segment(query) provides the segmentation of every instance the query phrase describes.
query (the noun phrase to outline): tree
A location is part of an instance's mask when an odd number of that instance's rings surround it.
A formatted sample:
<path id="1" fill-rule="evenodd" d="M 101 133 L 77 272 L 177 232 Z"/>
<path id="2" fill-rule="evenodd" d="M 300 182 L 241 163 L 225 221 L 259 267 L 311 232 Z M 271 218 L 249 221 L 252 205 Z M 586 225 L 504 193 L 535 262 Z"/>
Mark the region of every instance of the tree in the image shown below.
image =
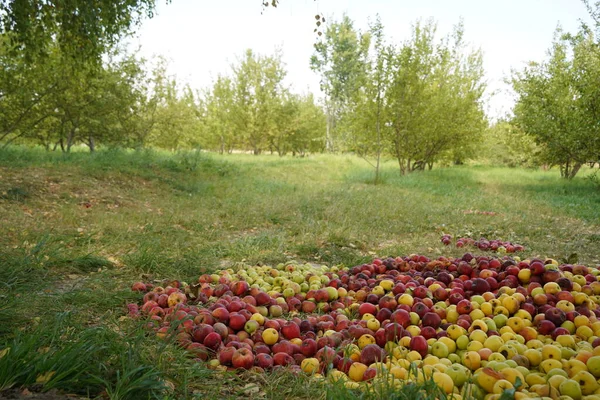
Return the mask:
<path id="1" fill-rule="evenodd" d="M 290 152 L 294 155 L 304 156 L 307 152 L 322 152 L 324 149 L 324 141 L 326 125 L 326 117 L 321 107 L 315 104 L 314 98 L 312 94 L 302 95 L 290 94 L 281 107 L 282 115 L 278 120 L 278 131 L 282 133 L 280 137 L 280 144 L 277 149 L 280 155 Z"/>
<path id="2" fill-rule="evenodd" d="M 155 0 L 0 0 L 0 34 L 8 34 L 15 51 L 24 52 L 29 60 L 47 53 L 57 42 L 63 54 L 77 59 L 100 63 L 102 54 L 115 45 L 123 35 L 128 33 L 146 17 L 152 17 L 155 9 Z"/>
<path id="3" fill-rule="evenodd" d="M 539 154 L 539 150 L 532 137 L 507 120 L 499 120 L 492 125 L 486 130 L 480 158 L 484 158 L 488 162 L 494 165 L 502 165 L 512 167 L 534 167 L 540 165 Z"/>
<path id="4" fill-rule="evenodd" d="M 596 159 L 600 153 L 600 88 L 597 83 L 600 78 L 600 53 L 593 34 L 583 27 L 577 35 L 566 35 L 558 28 L 547 60 L 541 63 L 532 62 L 523 71 L 513 71 L 512 84 L 518 97 L 514 110 L 514 123 L 533 137 L 542 150 L 543 159 L 550 165 L 559 165 L 562 178 L 571 179 L 575 177 L 582 165 L 591 160 Z"/>
<path id="5" fill-rule="evenodd" d="M 338 140 L 343 143 L 345 139 L 343 134 L 338 139 L 337 123 L 347 108 L 351 98 L 364 81 L 365 70 L 370 38 L 370 34 L 361 34 L 354 29 L 353 24 L 349 17 L 345 15 L 340 22 L 334 22 L 327 27 L 324 40 L 315 44 L 315 52 L 310 60 L 311 68 L 320 74 L 321 80 L 321 89 L 326 96 L 325 107 L 327 116 L 326 149 L 330 151 L 336 151 L 338 146 Z"/>
<path id="6" fill-rule="evenodd" d="M 235 86 L 235 107 L 233 116 L 236 131 L 254 154 L 259 154 L 269 145 L 270 139 L 275 133 L 276 127 L 275 115 L 282 100 L 285 90 L 282 83 L 286 73 L 281 62 L 281 55 L 267 56 L 256 55 L 251 50 L 247 50 L 243 58 L 238 65 L 233 66 Z"/>
<path id="7" fill-rule="evenodd" d="M 416 170 L 431 169 L 434 163 L 452 154 L 464 153 L 468 146 L 479 139 L 487 124 L 482 107 L 482 98 L 484 90 L 482 60 L 480 51 L 467 52 L 462 40 L 463 32 L 462 23 L 457 26 L 452 36 L 452 42 L 449 37 L 435 43 L 436 25 L 430 21 L 425 24 L 418 23 L 414 26 L 412 38 L 394 51 L 391 60 L 392 75 L 389 87 L 386 91 L 386 104 L 389 109 L 391 131 L 389 139 L 392 153 L 398 161 L 401 173 L 405 174 Z"/>
<path id="8" fill-rule="evenodd" d="M 351 150 L 364 158 L 375 170 L 374 184 L 379 183 L 381 157 L 384 150 L 384 131 L 389 129 L 385 95 L 390 79 L 390 72 L 389 52 L 385 42 L 383 26 L 378 15 L 376 19 L 370 26 L 371 46 L 365 68 L 365 73 L 358 89 L 354 91 L 350 99 L 349 111 L 345 116 L 345 121 L 348 129 L 352 131 L 351 135 Z M 369 156 L 375 156 L 374 164 L 369 161 Z"/>
<path id="9" fill-rule="evenodd" d="M 3 34 L 0 38 L 0 141 L 7 145 L 26 136 L 40 124 L 50 115 L 45 105 L 47 97 L 58 90 L 57 82 L 49 78 L 47 71 L 42 65 L 26 63 L 22 54 L 15 54 L 9 51 L 8 37 Z"/>
<path id="10" fill-rule="evenodd" d="M 233 150 L 236 144 L 235 129 L 234 123 L 235 103 L 234 95 L 235 91 L 234 83 L 229 77 L 223 76 L 219 76 L 213 84 L 212 88 L 205 93 L 204 98 L 204 122 L 206 143 L 209 148 L 216 149 L 222 154 Z"/>
<path id="11" fill-rule="evenodd" d="M 156 103 L 154 114 L 155 121 L 150 132 L 148 140 L 149 144 L 171 150 L 178 150 L 184 148 L 199 147 L 202 141 L 200 137 L 202 130 L 198 107 L 194 93 L 188 85 L 181 87 L 173 76 L 167 75 L 167 64 L 165 60 L 160 58 L 152 73 L 152 97 Z"/>
<path id="12" fill-rule="evenodd" d="M 49 149 L 59 147 L 67 153 L 77 143 L 85 143 L 93 152 L 97 142 L 125 144 L 127 139 L 120 119 L 128 114 L 139 98 L 136 85 L 142 73 L 138 60 L 134 57 L 125 55 L 116 50 L 111 53 L 107 63 L 99 67 L 93 63 L 87 63 L 64 56 L 59 46 L 54 46 L 45 58 L 37 63 L 28 63 L 23 53 L 6 52 L 0 58 L 3 69 L 0 73 L 0 86 L 2 95 L 0 99 L 0 141 L 4 141 L 5 145 L 18 140 L 35 140 Z"/>

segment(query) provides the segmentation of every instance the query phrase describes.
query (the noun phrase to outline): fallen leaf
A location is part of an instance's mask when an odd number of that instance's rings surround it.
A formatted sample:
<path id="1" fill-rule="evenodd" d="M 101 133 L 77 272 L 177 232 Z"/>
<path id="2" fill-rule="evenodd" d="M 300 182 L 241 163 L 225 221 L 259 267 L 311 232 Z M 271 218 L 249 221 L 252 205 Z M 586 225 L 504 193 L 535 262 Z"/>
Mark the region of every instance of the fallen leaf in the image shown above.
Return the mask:
<path id="1" fill-rule="evenodd" d="M 51 378 L 55 375 L 56 371 L 49 371 L 45 373 L 38 375 L 36 379 L 36 383 L 43 384 L 45 384 L 50 381 Z"/>

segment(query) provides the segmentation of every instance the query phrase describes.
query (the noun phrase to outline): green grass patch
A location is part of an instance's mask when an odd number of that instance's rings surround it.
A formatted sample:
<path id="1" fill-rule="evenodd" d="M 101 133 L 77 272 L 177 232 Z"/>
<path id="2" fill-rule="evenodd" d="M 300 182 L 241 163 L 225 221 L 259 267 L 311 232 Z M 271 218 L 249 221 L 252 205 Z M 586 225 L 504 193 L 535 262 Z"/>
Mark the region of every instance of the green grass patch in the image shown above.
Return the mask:
<path id="1" fill-rule="evenodd" d="M 481 166 L 445 167 L 401 177 L 395 161 L 383 162 L 380 185 L 373 184 L 374 170 L 363 160 L 351 156 L 317 155 L 301 158 L 234 154 L 222 156 L 200 152 L 129 151 L 116 149 L 87 153 L 63 154 L 36 148 L 12 147 L 0 150 L 0 213 L 3 231 L 0 240 L 0 345 L 12 349 L 1 360 L 0 387 L 27 387 L 83 393 L 88 386 L 92 397 L 104 393 L 105 397 L 126 398 L 138 390 L 146 397 L 205 398 L 252 397 L 254 383 L 266 398 L 310 397 L 319 398 L 371 398 L 366 394 L 341 387 L 324 390 L 322 386 L 288 374 L 270 376 L 267 380 L 231 374 L 218 375 L 189 360 L 179 349 L 147 339 L 145 330 L 118 319 L 125 314 L 126 304 L 141 298 L 130 290 L 131 282 L 178 279 L 193 283 L 199 275 L 240 263 L 272 265 L 289 260 L 351 266 L 373 258 L 417 253 L 456 256 L 464 251 L 440 244 L 440 234 L 510 240 L 527 246 L 523 257 L 551 256 L 561 260 L 576 254 L 579 263 L 600 264 L 600 191 L 585 177 L 587 170 L 569 183 L 560 179 L 558 172 Z M 54 369 L 56 373 L 42 386 L 34 381 Z M 82 352 L 91 353 L 80 362 L 74 355 Z M 470 211 L 492 211 L 496 215 L 482 215 Z M 50 353 L 38 352 L 39 347 L 50 347 Z"/>

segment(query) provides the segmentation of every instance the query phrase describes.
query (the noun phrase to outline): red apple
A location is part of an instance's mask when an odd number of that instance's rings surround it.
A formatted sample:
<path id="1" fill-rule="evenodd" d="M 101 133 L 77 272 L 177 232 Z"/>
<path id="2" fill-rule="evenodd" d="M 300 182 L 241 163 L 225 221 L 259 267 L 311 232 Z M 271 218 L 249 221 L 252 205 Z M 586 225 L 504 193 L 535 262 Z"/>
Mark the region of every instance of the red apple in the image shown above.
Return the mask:
<path id="1" fill-rule="evenodd" d="M 288 341 L 286 340 L 282 340 L 272 345 L 272 352 L 275 353 L 285 353 L 291 355 L 294 353 L 294 348 L 292 344 Z"/>
<path id="2" fill-rule="evenodd" d="M 371 344 L 364 347 L 361 351 L 360 361 L 365 365 L 369 365 L 375 362 L 383 362 L 385 358 L 385 352 L 382 348 L 375 344 Z"/>
<path id="3" fill-rule="evenodd" d="M 373 304 L 369 303 L 363 303 L 359 306 L 358 311 L 361 318 L 364 314 L 368 313 L 374 315 L 376 315 L 378 310 L 377 311 L 377 307 Z"/>
<path id="4" fill-rule="evenodd" d="M 260 353 L 256 355 L 256 364 L 260 367 L 264 369 L 268 369 L 272 368 L 274 363 L 273 358 L 270 354 Z"/>
<path id="5" fill-rule="evenodd" d="M 243 329 L 247 321 L 247 319 L 244 315 L 235 312 L 230 314 L 229 319 L 229 327 L 231 327 L 235 332 L 239 331 Z"/>
<path id="6" fill-rule="evenodd" d="M 239 368 L 250 369 L 254 364 L 254 356 L 252 351 L 245 348 L 241 348 L 236 350 L 233 355 L 231 361 L 234 368 Z"/>
<path id="7" fill-rule="evenodd" d="M 290 354 L 281 352 L 282 353 L 275 353 L 273 357 L 273 361 L 274 365 L 279 366 L 287 366 L 296 364 L 294 359 Z"/>
<path id="8" fill-rule="evenodd" d="M 250 288 L 249 284 L 247 282 L 243 281 L 238 281 L 233 283 L 230 287 L 233 294 L 237 296 L 242 296 L 249 292 Z"/>
<path id="9" fill-rule="evenodd" d="M 316 353 L 318 349 L 317 344 L 317 342 L 313 339 L 307 338 L 309 339 L 304 339 L 301 346 L 301 351 L 304 356 L 309 357 L 313 357 Z"/>
<path id="10" fill-rule="evenodd" d="M 204 345 L 208 348 L 215 350 L 219 347 L 222 342 L 222 339 L 220 335 L 216 332 L 210 332 L 205 338 L 203 342 Z"/>
<path id="11" fill-rule="evenodd" d="M 231 365 L 232 361 L 233 354 L 237 351 L 237 348 L 233 346 L 229 347 L 224 347 L 219 350 L 218 355 L 219 363 L 222 365 Z"/>
<path id="12" fill-rule="evenodd" d="M 428 350 L 428 346 L 427 341 L 423 336 L 419 335 L 412 337 L 409 346 L 410 349 L 416 351 L 424 358 L 427 354 Z"/>
<path id="13" fill-rule="evenodd" d="M 301 334 L 300 328 L 296 323 L 292 321 L 287 321 L 281 328 L 281 332 L 284 338 L 290 340 L 295 338 L 299 338 Z"/>
<path id="14" fill-rule="evenodd" d="M 399 310 L 394 311 L 390 317 L 390 322 L 395 322 L 399 324 L 404 328 L 406 328 L 410 325 L 411 321 L 410 320 L 410 316 L 409 312 L 406 311 L 401 309 L 397 309 Z"/>

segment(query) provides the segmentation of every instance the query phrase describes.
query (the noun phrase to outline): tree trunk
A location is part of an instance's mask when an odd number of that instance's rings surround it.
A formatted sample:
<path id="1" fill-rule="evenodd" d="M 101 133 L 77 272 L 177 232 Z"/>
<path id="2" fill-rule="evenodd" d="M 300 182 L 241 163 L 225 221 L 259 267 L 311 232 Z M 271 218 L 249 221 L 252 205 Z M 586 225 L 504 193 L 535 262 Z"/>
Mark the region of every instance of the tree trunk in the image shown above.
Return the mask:
<path id="1" fill-rule="evenodd" d="M 331 112 L 328 112 L 326 120 L 327 124 L 326 125 L 326 151 L 329 152 L 333 152 L 333 144 L 331 136 L 332 132 L 332 117 L 330 113 Z"/>
<path id="2" fill-rule="evenodd" d="M 401 175 L 405 175 L 406 173 L 406 168 L 404 162 L 404 161 L 401 156 L 400 149 L 399 141 L 397 140 L 394 141 L 394 142 L 397 160 L 398 161 Z"/>
<path id="3" fill-rule="evenodd" d="M 69 132 L 69 134 L 67 138 L 67 145 L 66 152 L 69 153 L 70 153 L 74 141 L 75 135 L 75 129 L 77 128 L 72 128 Z"/>
<path id="4" fill-rule="evenodd" d="M 90 134 L 88 138 L 88 143 L 90 151 L 90 153 L 96 152 L 95 151 L 95 141 L 92 135 Z"/>
<path id="5" fill-rule="evenodd" d="M 376 159 L 375 176 L 375 180 L 374 184 L 376 185 L 379 183 L 380 175 L 380 170 L 381 148 L 381 141 L 380 116 L 381 100 L 378 94 L 377 103 L 376 125 L 377 145 Z"/>
<path id="6" fill-rule="evenodd" d="M 568 178 L 570 180 L 574 178 L 582 166 L 583 164 L 579 162 L 576 162 L 573 166 L 569 175 Z"/>

